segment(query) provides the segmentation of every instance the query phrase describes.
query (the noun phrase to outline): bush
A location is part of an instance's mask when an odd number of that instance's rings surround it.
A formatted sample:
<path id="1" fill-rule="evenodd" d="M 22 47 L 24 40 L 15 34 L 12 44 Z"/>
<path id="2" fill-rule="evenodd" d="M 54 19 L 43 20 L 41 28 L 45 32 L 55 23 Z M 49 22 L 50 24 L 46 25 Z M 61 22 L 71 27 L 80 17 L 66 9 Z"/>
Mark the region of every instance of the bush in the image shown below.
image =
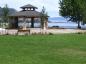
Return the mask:
<path id="1" fill-rule="evenodd" d="M 49 35 L 53 35 L 53 33 L 49 33 Z"/>

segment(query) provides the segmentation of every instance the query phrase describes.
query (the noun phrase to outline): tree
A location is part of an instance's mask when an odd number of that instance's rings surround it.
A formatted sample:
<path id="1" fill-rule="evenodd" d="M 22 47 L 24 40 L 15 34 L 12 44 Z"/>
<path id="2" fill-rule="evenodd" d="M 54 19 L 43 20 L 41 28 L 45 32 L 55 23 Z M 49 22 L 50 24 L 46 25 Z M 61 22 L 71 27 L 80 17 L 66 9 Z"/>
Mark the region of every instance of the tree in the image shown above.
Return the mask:
<path id="1" fill-rule="evenodd" d="M 82 20 L 84 25 L 86 22 L 86 0 L 80 0 L 76 3 L 78 3 L 81 10 Z"/>
<path id="2" fill-rule="evenodd" d="M 48 16 L 48 15 L 45 8 L 43 6 L 43 8 L 40 15 L 41 21 L 41 28 L 44 29 L 46 20 Z"/>
<path id="3" fill-rule="evenodd" d="M 2 13 L 3 17 L 2 15 L 2 20 L 5 24 L 5 27 L 7 22 L 8 24 L 8 22 L 9 10 L 7 5 L 7 3 L 3 9 L 3 15 Z"/>
<path id="4" fill-rule="evenodd" d="M 83 22 L 83 18 L 81 17 L 83 17 L 81 12 L 82 12 L 80 5 L 80 4 L 77 3 L 81 1 L 80 0 L 76 1 L 78 0 L 60 0 L 60 4 L 59 2 L 60 6 L 60 15 L 63 16 L 63 17 L 68 19 L 68 21 L 71 21 L 79 23 L 78 24 L 78 28 L 81 28 L 80 23 L 81 22 Z"/>

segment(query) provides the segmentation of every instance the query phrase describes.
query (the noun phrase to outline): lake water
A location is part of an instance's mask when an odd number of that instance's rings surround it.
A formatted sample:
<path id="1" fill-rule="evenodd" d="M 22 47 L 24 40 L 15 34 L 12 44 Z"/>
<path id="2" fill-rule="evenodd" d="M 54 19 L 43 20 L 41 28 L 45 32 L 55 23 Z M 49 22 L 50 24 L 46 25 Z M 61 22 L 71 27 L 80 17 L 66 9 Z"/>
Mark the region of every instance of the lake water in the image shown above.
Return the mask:
<path id="1" fill-rule="evenodd" d="M 59 26 L 59 28 L 63 28 L 72 29 L 76 29 L 77 28 L 77 24 L 72 22 L 68 22 L 60 23 L 56 23 L 52 22 L 54 23 L 48 23 L 48 27 Z M 25 26 L 30 27 L 31 25 L 31 23 L 24 23 L 26 24 L 22 23 L 19 23 L 19 26 L 22 26 L 27 25 Z M 36 27 L 40 27 L 40 23 L 34 23 L 35 28 Z M 81 28 L 86 28 L 86 26 L 80 25 L 83 27 Z"/>
<path id="2" fill-rule="evenodd" d="M 77 24 L 75 23 L 70 22 L 72 23 L 69 22 L 65 22 L 63 23 L 48 23 L 48 25 L 49 27 L 58 26 L 61 28 L 65 28 L 76 29 L 77 28 Z"/>

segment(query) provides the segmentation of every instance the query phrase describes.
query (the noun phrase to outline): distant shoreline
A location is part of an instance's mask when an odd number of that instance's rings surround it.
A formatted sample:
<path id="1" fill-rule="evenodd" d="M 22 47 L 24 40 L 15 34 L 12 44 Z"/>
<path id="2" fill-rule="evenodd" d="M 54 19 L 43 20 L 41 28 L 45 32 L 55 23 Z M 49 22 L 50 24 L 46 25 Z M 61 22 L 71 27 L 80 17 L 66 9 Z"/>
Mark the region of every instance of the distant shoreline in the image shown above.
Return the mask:
<path id="1" fill-rule="evenodd" d="M 68 23 L 66 22 L 47 22 L 50 23 Z"/>

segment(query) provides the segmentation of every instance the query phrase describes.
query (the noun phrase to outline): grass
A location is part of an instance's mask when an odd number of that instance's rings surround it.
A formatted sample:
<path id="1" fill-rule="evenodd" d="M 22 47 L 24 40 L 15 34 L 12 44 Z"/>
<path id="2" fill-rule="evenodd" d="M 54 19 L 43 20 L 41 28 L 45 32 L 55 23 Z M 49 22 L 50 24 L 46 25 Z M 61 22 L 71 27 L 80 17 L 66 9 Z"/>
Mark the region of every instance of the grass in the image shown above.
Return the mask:
<path id="1" fill-rule="evenodd" d="M 0 36 L 0 64 L 86 64 L 86 35 L 84 34 L 65 34 L 61 35 L 39 35 L 23 36 Z"/>

